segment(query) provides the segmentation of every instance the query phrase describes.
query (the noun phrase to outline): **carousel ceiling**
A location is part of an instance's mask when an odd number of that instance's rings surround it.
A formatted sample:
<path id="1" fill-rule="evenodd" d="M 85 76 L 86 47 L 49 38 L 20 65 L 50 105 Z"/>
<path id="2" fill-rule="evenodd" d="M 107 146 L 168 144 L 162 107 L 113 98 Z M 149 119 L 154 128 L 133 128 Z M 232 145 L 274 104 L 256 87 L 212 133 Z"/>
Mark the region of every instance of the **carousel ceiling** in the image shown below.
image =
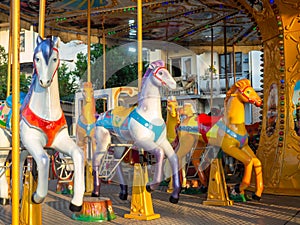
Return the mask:
<path id="1" fill-rule="evenodd" d="M 235 0 L 187 0 L 163 1 L 143 0 L 143 4 L 142 8 L 143 14 L 143 40 L 158 40 L 172 42 L 184 46 L 211 46 L 212 40 L 215 46 L 233 45 L 242 46 L 255 46 L 261 44 L 255 22 L 243 10 L 239 8 Z M 117 43 L 137 40 L 137 0 L 101 0 L 97 1 L 91 1 L 91 33 L 94 41 L 101 37 L 105 34 L 106 39 Z M 87 1 L 83 0 L 46 0 L 45 34 L 58 35 L 65 41 L 72 39 L 78 39 L 82 40 L 87 34 Z M 39 0 L 21 0 L 21 27 L 32 25 L 37 29 L 39 17 Z M 0 0 L 0 22 L 5 23 L 9 23 L 8 19 L 10 4 L 10 0 Z M 243 0 L 250 6 L 257 10 L 261 10 L 263 6 L 260 1 L 248 0 Z"/>

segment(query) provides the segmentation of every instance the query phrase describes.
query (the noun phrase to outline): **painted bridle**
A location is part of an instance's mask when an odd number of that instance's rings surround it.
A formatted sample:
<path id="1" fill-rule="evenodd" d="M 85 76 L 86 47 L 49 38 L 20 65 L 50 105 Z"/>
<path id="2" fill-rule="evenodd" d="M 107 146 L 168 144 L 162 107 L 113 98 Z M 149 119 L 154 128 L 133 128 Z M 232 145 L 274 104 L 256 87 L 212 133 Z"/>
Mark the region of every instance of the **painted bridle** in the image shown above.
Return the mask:
<path id="1" fill-rule="evenodd" d="M 158 66 L 160 67 L 156 67 L 153 71 L 152 73 L 154 77 L 162 83 L 162 85 L 166 85 L 166 82 L 161 79 L 157 74 L 158 74 L 160 70 L 165 69 L 167 68 L 165 67 Z"/>
<path id="2" fill-rule="evenodd" d="M 243 89 L 239 88 L 238 89 L 242 96 L 246 98 L 249 102 L 249 103 L 254 104 L 259 107 L 260 106 L 262 105 L 262 101 L 259 101 L 259 102 L 251 98 L 250 93 L 251 92 L 246 91 L 251 88 L 252 89 L 254 89 L 250 86 L 244 86 L 246 87 L 241 88 Z"/>

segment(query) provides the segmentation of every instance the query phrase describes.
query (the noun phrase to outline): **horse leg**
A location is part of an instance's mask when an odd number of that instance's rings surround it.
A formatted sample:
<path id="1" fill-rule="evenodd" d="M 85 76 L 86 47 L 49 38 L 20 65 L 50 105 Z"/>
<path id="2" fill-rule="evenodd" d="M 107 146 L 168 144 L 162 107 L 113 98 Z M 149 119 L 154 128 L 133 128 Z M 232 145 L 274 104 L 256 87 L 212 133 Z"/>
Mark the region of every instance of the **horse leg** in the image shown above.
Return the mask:
<path id="1" fill-rule="evenodd" d="M 234 145 L 234 146 L 229 143 L 231 142 L 227 142 L 223 141 L 222 148 L 223 151 L 230 156 L 231 156 L 236 159 L 243 163 L 244 167 L 244 174 L 241 183 L 236 185 L 235 187 L 235 191 L 240 194 L 244 195 L 245 189 L 250 185 L 252 170 L 253 166 L 253 162 L 252 157 L 253 157 L 249 152 L 245 146 L 244 147 L 240 149 Z"/>
<path id="2" fill-rule="evenodd" d="M 84 168 L 84 158 L 82 150 L 81 150 L 69 136 L 68 131 L 67 129 L 63 129 L 56 137 L 56 138 L 53 143 L 52 147 L 62 153 L 67 155 L 71 157 L 74 165 L 74 194 L 69 206 L 69 209 L 74 212 L 78 212 L 81 210 L 83 202 L 83 198 L 85 189 Z"/>
<path id="3" fill-rule="evenodd" d="M 24 175 L 23 173 L 24 165 L 25 161 L 29 154 L 30 153 L 26 150 L 22 150 L 20 154 L 20 199 L 22 198 L 23 190 L 23 179 Z"/>
<path id="4" fill-rule="evenodd" d="M 252 150 L 249 146 L 250 145 L 246 145 L 241 149 L 250 155 L 252 158 L 253 165 L 256 177 L 256 191 L 252 196 L 253 199 L 258 201 L 261 199 L 261 195 L 263 191 L 263 183 L 262 170 L 262 166 L 260 161 L 256 156 Z"/>
<path id="5" fill-rule="evenodd" d="M 5 205 L 9 204 L 9 187 L 6 176 L 6 170 L 5 165 L 7 158 L 9 154 L 9 150 L 5 151 L 0 151 L 1 155 L 0 153 L 0 205 Z M 7 131 L 3 129 L 0 129 L 0 134 L 1 140 L 0 147 L 10 147 L 11 145 L 10 137 Z M 2 177 L 1 175 L 2 173 Z"/>
<path id="6" fill-rule="evenodd" d="M 120 189 L 121 189 L 119 194 L 119 198 L 122 200 L 127 200 L 128 194 L 128 185 L 126 179 L 125 180 L 124 175 L 121 162 L 120 163 L 117 168 L 117 173 L 119 178 L 120 184 Z M 123 147 L 122 148 L 118 147 L 116 147 L 114 153 L 115 160 L 116 159 L 120 159 L 125 151 Z"/>
<path id="7" fill-rule="evenodd" d="M 103 159 L 104 154 L 107 152 L 109 144 L 111 143 L 111 137 L 109 131 L 103 127 L 97 126 L 95 130 L 96 147 L 96 151 L 94 153 L 92 158 L 93 170 L 93 175 L 94 189 L 92 192 L 92 197 L 99 197 L 100 195 L 100 191 L 101 181 L 99 177 L 99 175 L 100 171 L 99 171 L 101 163 Z"/>
<path id="8" fill-rule="evenodd" d="M 164 156 L 165 155 L 163 149 L 159 147 L 158 147 L 153 150 L 151 150 L 151 153 L 155 155 L 156 161 L 155 170 L 153 178 L 153 181 L 148 183 L 146 186 L 147 191 L 150 192 L 156 189 L 160 183 L 162 179 L 163 176 L 162 171 L 163 162 Z"/>
<path id="9" fill-rule="evenodd" d="M 195 150 L 192 156 L 192 163 L 194 167 L 197 171 L 198 176 L 201 184 L 202 184 L 201 190 L 202 192 L 206 192 L 208 187 L 207 177 L 205 173 L 205 170 L 203 171 L 199 169 L 201 156 L 203 154 L 203 150 L 201 149 L 195 149 Z"/>
<path id="10" fill-rule="evenodd" d="M 5 205 L 9 204 L 9 196 L 8 192 L 9 188 L 7 181 L 6 175 L 5 162 L 3 164 L 1 161 L 0 166 L 0 205 Z"/>
<path id="11" fill-rule="evenodd" d="M 7 180 L 6 174 L 6 170 L 7 168 L 5 167 L 7 155 L 9 154 L 9 151 L 2 151 L 3 156 L 4 157 L 0 156 L 0 205 L 5 205 L 9 204 L 9 186 Z"/>
<path id="12" fill-rule="evenodd" d="M 173 187 L 173 191 L 171 195 L 169 200 L 170 202 L 175 204 L 178 203 L 179 199 L 179 194 L 181 190 L 180 174 L 179 167 L 179 161 L 178 157 L 174 151 L 170 143 L 167 140 L 160 144 L 160 145 L 164 151 L 164 152 L 169 160 L 172 171 Z"/>
<path id="13" fill-rule="evenodd" d="M 117 168 L 117 172 L 120 180 L 120 189 L 121 189 L 119 194 L 119 198 L 122 200 L 127 200 L 128 194 L 128 187 L 127 183 L 124 178 L 124 175 L 123 170 L 121 164 L 119 164 Z"/>
<path id="14" fill-rule="evenodd" d="M 32 202 L 38 204 L 42 203 L 44 200 L 47 194 L 48 190 L 48 185 L 49 169 L 50 161 L 48 156 L 44 150 L 43 147 L 39 146 L 29 146 L 25 144 L 24 144 L 26 148 L 32 156 L 35 161 L 37 165 L 38 175 L 38 181 L 37 188 L 35 192 L 32 196 Z"/>
<path id="15" fill-rule="evenodd" d="M 252 197 L 254 200 L 259 200 L 261 199 L 261 195 L 263 191 L 263 183 L 262 170 L 262 166 L 261 162 L 257 157 L 253 158 L 253 163 L 254 169 L 256 176 L 256 189 L 257 189 L 255 193 Z"/>

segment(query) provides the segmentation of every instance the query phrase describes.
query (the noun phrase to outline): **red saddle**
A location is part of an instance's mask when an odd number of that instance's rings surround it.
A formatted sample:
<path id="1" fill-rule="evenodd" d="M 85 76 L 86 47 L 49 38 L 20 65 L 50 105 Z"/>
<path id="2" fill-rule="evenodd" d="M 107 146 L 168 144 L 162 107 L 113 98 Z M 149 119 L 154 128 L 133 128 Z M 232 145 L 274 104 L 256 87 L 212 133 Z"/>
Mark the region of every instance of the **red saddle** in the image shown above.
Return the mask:
<path id="1" fill-rule="evenodd" d="M 214 124 L 218 122 L 222 117 L 222 115 L 220 116 L 211 116 L 204 113 L 200 113 L 197 118 L 198 122 L 198 130 L 199 132 L 202 136 L 205 142 L 207 143 L 208 141 L 206 134 L 211 128 Z"/>

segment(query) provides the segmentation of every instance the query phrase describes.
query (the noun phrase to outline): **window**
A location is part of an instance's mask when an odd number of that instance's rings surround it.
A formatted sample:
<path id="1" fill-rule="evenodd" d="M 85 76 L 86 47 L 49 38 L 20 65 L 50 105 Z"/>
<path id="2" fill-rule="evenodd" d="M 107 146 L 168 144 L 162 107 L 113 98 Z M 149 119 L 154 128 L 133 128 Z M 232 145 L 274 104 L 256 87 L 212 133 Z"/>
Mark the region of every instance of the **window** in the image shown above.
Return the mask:
<path id="1" fill-rule="evenodd" d="M 236 73 L 242 73 L 242 54 L 241 52 L 237 52 L 236 54 L 235 52 L 235 67 Z M 227 73 L 229 73 L 233 74 L 233 57 L 232 53 L 227 53 L 226 56 L 226 62 L 227 66 L 226 67 Z M 225 75 L 225 54 L 221 54 L 219 55 L 220 69 L 220 74 Z"/>

